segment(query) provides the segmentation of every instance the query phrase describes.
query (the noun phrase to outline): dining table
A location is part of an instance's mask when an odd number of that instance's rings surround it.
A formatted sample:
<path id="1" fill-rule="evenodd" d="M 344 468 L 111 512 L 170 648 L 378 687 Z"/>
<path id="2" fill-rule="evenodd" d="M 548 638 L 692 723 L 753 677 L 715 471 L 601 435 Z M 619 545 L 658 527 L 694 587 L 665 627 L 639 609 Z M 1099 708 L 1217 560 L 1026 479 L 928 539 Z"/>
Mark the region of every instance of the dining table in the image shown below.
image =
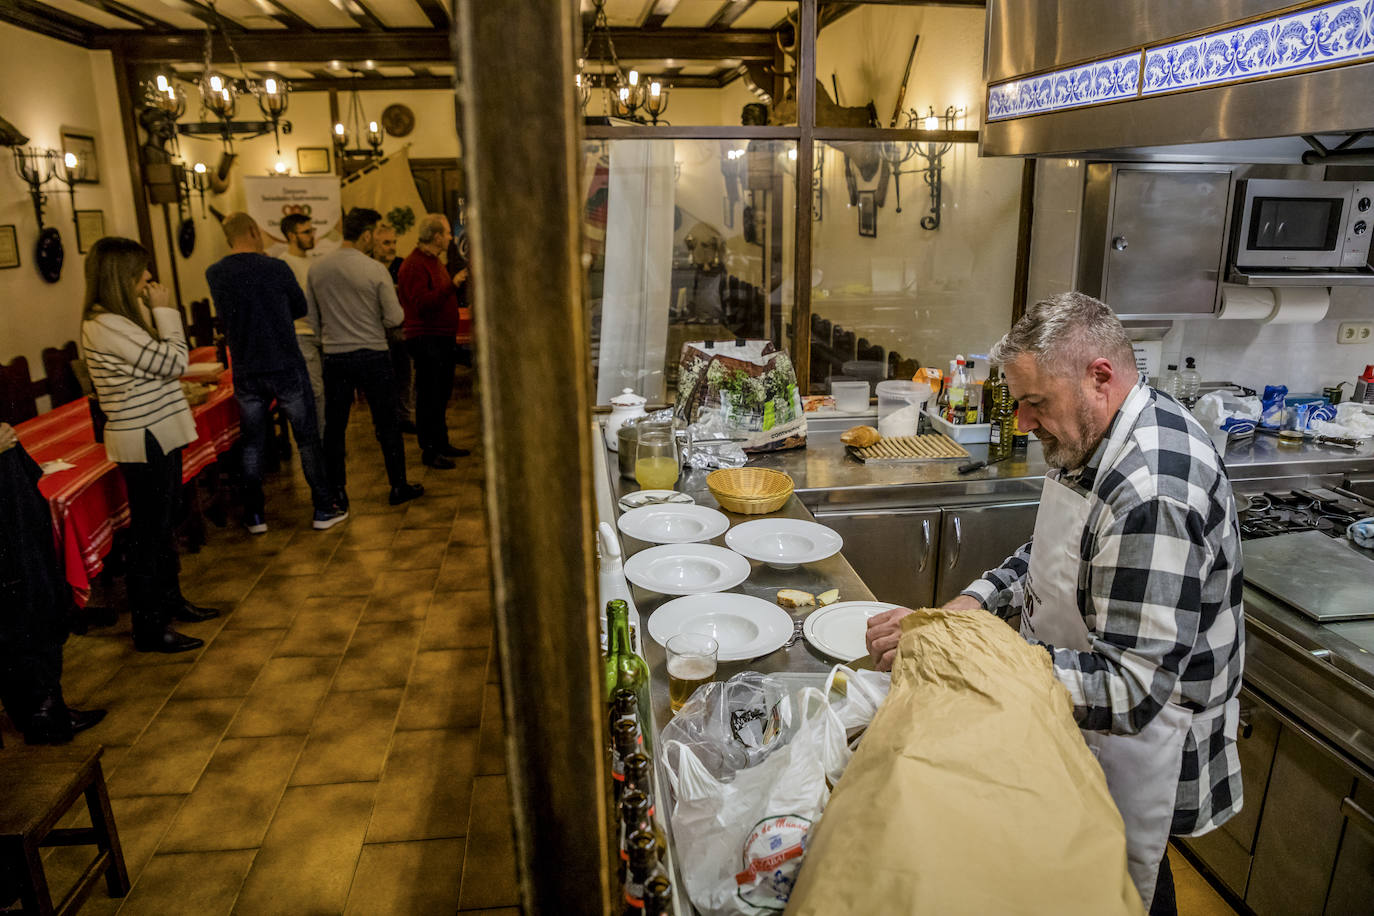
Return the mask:
<path id="1" fill-rule="evenodd" d="M 50 506 L 56 544 L 76 605 L 84 607 L 90 598 L 92 580 L 100 573 L 112 545 L 115 532 L 129 523 L 129 506 L 124 480 L 116 464 L 108 459 L 103 443 L 96 442 L 88 398 L 79 398 L 15 426 L 20 443 L 45 472 L 37 485 Z M 189 483 L 233 446 L 239 435 L 239 412 L 234 392 L 231 368 L 225 367 L 209 372 L 191 372 L 188 380 L 215 383 L 205 400 L 192 407 L 198 437 L 183 449 L 183 483 Z M 188 358 L 191 366 L 211 364 L 218 359 L 215 346 L 192 349 Z"/>

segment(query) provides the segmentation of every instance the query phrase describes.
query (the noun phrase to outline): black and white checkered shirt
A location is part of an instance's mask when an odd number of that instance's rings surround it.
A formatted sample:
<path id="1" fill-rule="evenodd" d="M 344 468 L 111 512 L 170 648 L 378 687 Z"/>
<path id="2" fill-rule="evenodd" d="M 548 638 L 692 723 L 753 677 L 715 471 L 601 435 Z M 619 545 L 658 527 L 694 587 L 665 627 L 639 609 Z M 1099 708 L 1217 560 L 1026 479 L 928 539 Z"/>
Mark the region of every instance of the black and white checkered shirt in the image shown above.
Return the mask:
<path id="1" fill-rule="evenodd" d="M 1139 733 L 1169 701 L 1195 712 L 1216 709 L 1240 694 L 1244 651 L 1241 548 L 1237 514 L 1226 470 L 1204 430 L 1181 403 L 1150 388 L 1148 400 L 1116 465 L 1103 475 L 1098 469 L 1110 429 L 1086 466 L 1078 470 L 1049 472 L 1090 500 L 1090 515 L 1081 537 L 1077 604 L 1090 632 L 1092 651 L 1083 652 L 1049 646 L 1056 674 L 1073 699 L 1075 719 L 1081 728 L 1120 734 Z M 1225 716 L 1195 723 L 1185 742 L 1171 833 L 1197 835 L 1218 827 L 1242 808 L 1241 774 L 1235 741 L 1224 737 Z M 1032 544 L 1027 543 L 996 569 L 988 571 L 965 591 L 1001 617 L 1021 612 Z"/>

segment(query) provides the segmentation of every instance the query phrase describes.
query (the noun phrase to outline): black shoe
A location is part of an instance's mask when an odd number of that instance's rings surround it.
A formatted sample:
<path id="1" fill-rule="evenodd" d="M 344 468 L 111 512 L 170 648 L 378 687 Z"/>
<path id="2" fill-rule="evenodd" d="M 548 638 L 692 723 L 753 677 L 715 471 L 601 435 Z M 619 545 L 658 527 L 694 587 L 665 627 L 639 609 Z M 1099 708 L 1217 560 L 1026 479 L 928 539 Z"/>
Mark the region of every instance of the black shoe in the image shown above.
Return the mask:
<path id="1" fill-rule="evenodd" d="M 196 606 L 188 600 L 183 599 L 182 604 L 172 610 L 173 619 L 183 622 L 201 622 L 218 617 L 221 613 L 218 609 Z"/>
<path id="2" fill-rule="evenodd" d="M 135 647 L 137 651 L 144 652 L 176 653 L 198 649 L 204 645 L 204 641 L 198 638 L 182 634 L 169 627 L 161 633 L 145 638 L 135 637 Z"/>
<path id="3" fill-rule="evenodd" d="M 410 420 L 402 420 L 399 424 L 400 431 L 404 434 L 416 435 L 417 431 L 416 424 Z"/>
<path id="4" fill-rule="evenodd" d="M 422 485 L 408 483 L 400 486 L 392 487 L 389 497 L 389 505 L 396 506 L 414 499 L 423 494 L 424 490 Z"/>
<path id="5" fill-rule="evenodd" d="M 81 710 L 68 707 L 72 733 L 81 732 L 94 726 L 103 720 L 108 712 L 104 709 Z"/>
<path id="6" fill-rule="evenodd" d="M 449 458 L 454 458 L 467 457 L 472 453 L 468 450 L 447 444 L 436 450 L 439 454 Z"/>
<path id="7" fill-rule="evenodd" d="M 456 464 L 450 458 L 446 457 L 440 452 L 431 450 L 422 452 L 422 464 L 431 468 L 444 470 L 456 468 Z"/>
<path id="8" fill-rule="evenodd" d="M 74 733 L 72 720 L 67 707 L 60 697 L 49 697 L 41 702 L 22 729 L 26 745 L 52 745 L 65 744 L 71 741 Z"/>
<path id="9" fill-rule="evenodd" d="M 341 488 L 337 493 L 335 504 L 340 511 L 347 513 L 350 505 L 347 493 Z"/>

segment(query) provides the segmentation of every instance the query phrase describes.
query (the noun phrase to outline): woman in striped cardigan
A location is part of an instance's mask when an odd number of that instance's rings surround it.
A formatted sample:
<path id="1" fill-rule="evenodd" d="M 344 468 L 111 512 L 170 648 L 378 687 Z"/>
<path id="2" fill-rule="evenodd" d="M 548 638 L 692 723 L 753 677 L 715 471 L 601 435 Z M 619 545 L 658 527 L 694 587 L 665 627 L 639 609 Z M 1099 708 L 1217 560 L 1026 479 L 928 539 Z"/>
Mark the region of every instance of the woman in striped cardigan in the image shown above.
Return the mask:
<path id="1" fill-rule="evenodd" d="M 179 383 L 188 359 L 180 312 L 171 306 L 169 291 L 151 280 L 148 252 L 136 241 L 109 236 L 96 242 L 85 260 L 87 288 L 83 308 L 82 347 L 100 408 L 107 417 L 103 435 L 107 456 L 121 468 L 128 493 L 131 520 L 126 580 L 135 647 L 144 652 L 181 652 L 201 647 L 203 640 L 176 632 L 170 622 L 207 620 L 219 612 L 193 606 L 182 596 L 173 533 L 176 505 L 182 482 L 182 447 L 196 439 L 195 423 Z"/>

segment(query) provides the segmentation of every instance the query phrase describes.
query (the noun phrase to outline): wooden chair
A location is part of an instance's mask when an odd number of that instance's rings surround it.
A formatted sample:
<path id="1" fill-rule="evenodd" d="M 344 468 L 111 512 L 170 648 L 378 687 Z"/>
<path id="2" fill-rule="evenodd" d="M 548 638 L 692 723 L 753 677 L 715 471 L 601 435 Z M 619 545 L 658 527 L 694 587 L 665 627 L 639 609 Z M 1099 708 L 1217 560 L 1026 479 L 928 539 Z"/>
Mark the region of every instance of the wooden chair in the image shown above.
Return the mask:
<path id="1" fill-rule="evenodd" d="M 34 748 L 0 754 L 0 853 L 20 881 L 20 898 L 24 913 L 36 916 L 68 916 L 77 912 L 103 873 L 110 897 L 123 897 L 131 888 L 100 763 L 102 748 L 98 747 Z M 43 846 L 95 845 L 98 854 L 60 903 L 54 907 L 44 872 L 41 850 Z M 84 828 L 60 828 L 55 826 L 84 794 L 92 826 Z"/>
<path id="2" fill-rule="evenodd" d="M 37 415 L 37 406 L 27 360 L 24 356 L 16 356 L 8 365 L 0 365 L 0 422 L 16 425 Z"/>
<path id="3" fill-rule="evenodd" d="M 73 369 L 73 363 L 78 357 L 78 349 L 75 341 L 69 341 L 61 348 L 49 347 L 42 350 L 42 360 L 47 381 L 47 389 L 50 397 L 51 407 L 55 408 L 83 396 L 83 390 Z"/>
<path id="4" fill-rule="evenodd" d="M 191 346 L 196 347 L 209 346 L 215 344 L 215 321 L 212 313 L 210 299 L 192 301 L 191 306 L 192 321 L 189 329 Z"/>

